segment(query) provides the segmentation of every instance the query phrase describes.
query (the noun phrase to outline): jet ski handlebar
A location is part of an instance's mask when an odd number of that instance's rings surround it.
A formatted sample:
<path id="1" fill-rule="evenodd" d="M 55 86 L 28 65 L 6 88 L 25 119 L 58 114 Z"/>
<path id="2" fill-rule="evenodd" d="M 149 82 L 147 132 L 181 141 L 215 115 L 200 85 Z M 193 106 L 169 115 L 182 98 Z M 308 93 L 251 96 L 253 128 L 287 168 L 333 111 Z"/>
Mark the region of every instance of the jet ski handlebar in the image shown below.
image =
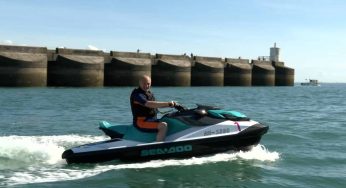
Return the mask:
<path id="1" fill-rule="evenodd" d="M 189 110 L 187 108 L 177 103 L 176 104 L 174 107 L 177 111 L 181 112 Z"/>

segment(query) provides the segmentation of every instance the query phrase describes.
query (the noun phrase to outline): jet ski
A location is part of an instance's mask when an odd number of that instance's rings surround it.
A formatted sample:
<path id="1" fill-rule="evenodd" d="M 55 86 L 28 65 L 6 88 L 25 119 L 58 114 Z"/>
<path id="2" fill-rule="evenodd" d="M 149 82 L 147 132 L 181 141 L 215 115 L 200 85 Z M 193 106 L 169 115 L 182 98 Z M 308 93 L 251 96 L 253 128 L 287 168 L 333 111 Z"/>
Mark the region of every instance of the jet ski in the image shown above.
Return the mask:
<path id="1" fill-rule="evenodd" d="M 252 120 L 245 115 L 239 112 L 231 110 L 223 110 L 217 107 L 202 105 L 198 105 L 195 108 L 189 109 L 181 105 L 176 105 L 174 112 L 170 112 L 162 116 L 159 120 L 168 123 L 168 130 L 164 142 L 155 142 L 157 133 L 152 133 L 140 131 L 134 125 L 119 125 L 104 121 L 99 122 L 99 128 L 111 139 L 74 147 L 63 152 L 62 157 L 69 163 L 97 163 L 115 160 L 119 160 L 128 162 L 135 161 L 145 161 L 158 159 L 179 158 L 187 158 L 196 156 L 207 155 L 224 152 L 232 150 L 237 151 L 241 150 L 245 151 L 249 150 L 260 142 L 262 136 L 268 131 L 269 127 L 253 120 Z"/>

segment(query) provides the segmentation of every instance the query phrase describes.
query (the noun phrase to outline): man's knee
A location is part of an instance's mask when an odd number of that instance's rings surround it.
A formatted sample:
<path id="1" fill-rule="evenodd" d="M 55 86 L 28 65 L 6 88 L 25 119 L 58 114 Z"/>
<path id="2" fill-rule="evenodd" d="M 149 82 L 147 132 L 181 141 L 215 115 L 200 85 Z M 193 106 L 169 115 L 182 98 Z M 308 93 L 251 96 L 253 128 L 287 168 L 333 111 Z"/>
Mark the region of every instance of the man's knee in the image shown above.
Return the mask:
<path id="1" fill-rule="evenodd" d="M 163 130 L 167 129 L 167 123 L 165 122 L 160 122 L 159 126 L 158 124 L 158 128 L 159 130 Z"/>

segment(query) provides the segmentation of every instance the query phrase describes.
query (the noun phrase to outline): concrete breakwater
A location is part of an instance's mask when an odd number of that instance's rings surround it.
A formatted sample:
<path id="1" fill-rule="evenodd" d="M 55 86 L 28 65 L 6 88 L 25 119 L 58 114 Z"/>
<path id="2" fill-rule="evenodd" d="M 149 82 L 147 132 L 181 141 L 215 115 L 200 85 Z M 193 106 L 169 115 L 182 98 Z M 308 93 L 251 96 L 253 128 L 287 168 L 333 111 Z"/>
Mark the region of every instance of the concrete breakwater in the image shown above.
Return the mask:
<path id="1" fill-rule="evenodd" d="M 4 45 L 0 45 L 0 86 L 9 87 L 49 86 L 84 87 L 121 86 L 136 86 L 138 83 L 138 78 L 144 74 L 152 76 L 152 86 L 294 86 L 294 69 L 287 67 L 275 57 L 274 60 L 265 59 L 259 60 L 253 60 L 238 58 L 229 58 L 211 57 L 179 55 L 142 53 L 136 52 L 124 52 L 112 51 L 108 53 L 101 51 L 75 49 L 57 48 L 53 51 L 43 47 L 9 46 Z"/>

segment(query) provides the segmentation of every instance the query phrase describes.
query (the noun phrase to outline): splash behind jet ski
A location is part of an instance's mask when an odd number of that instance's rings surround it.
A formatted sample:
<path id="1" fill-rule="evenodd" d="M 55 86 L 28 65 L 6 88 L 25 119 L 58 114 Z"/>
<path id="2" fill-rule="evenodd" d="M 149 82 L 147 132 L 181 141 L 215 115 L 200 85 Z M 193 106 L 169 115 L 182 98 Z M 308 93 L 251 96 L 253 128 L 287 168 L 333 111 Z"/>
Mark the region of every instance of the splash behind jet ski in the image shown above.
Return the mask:
<path id="1" fill-rule="evenodd" d="M 106 121 L 100 121 L 99 128 L 112 139 L 109 140 L 97 142 L 74 147 L 65 151 L 61 156 L 69 163 L 93 163 L 104 162 L 113 160 L 132 161 L 144 161 L 156 159 L 179 158 L 186 158 L 223 152 L 231 150 L 237 151 L 241 150 L 245 151 L 249 150 L 260 142 L 261 137 L 268 131 L 269 127 L 252 120 L 243 114 L 239 112 L 231 110 L 223 110 L 219 108 L 210 106 L 199 105 L 195 108 L 189 109 L 177 104 L 175 112 L 165 114 L 160 120 L 168 123 L 168 131 L 164 142 L 155 142 L 157 133 L 142 132 L 132 125 L 123 125 L 113 124 Z"/>

